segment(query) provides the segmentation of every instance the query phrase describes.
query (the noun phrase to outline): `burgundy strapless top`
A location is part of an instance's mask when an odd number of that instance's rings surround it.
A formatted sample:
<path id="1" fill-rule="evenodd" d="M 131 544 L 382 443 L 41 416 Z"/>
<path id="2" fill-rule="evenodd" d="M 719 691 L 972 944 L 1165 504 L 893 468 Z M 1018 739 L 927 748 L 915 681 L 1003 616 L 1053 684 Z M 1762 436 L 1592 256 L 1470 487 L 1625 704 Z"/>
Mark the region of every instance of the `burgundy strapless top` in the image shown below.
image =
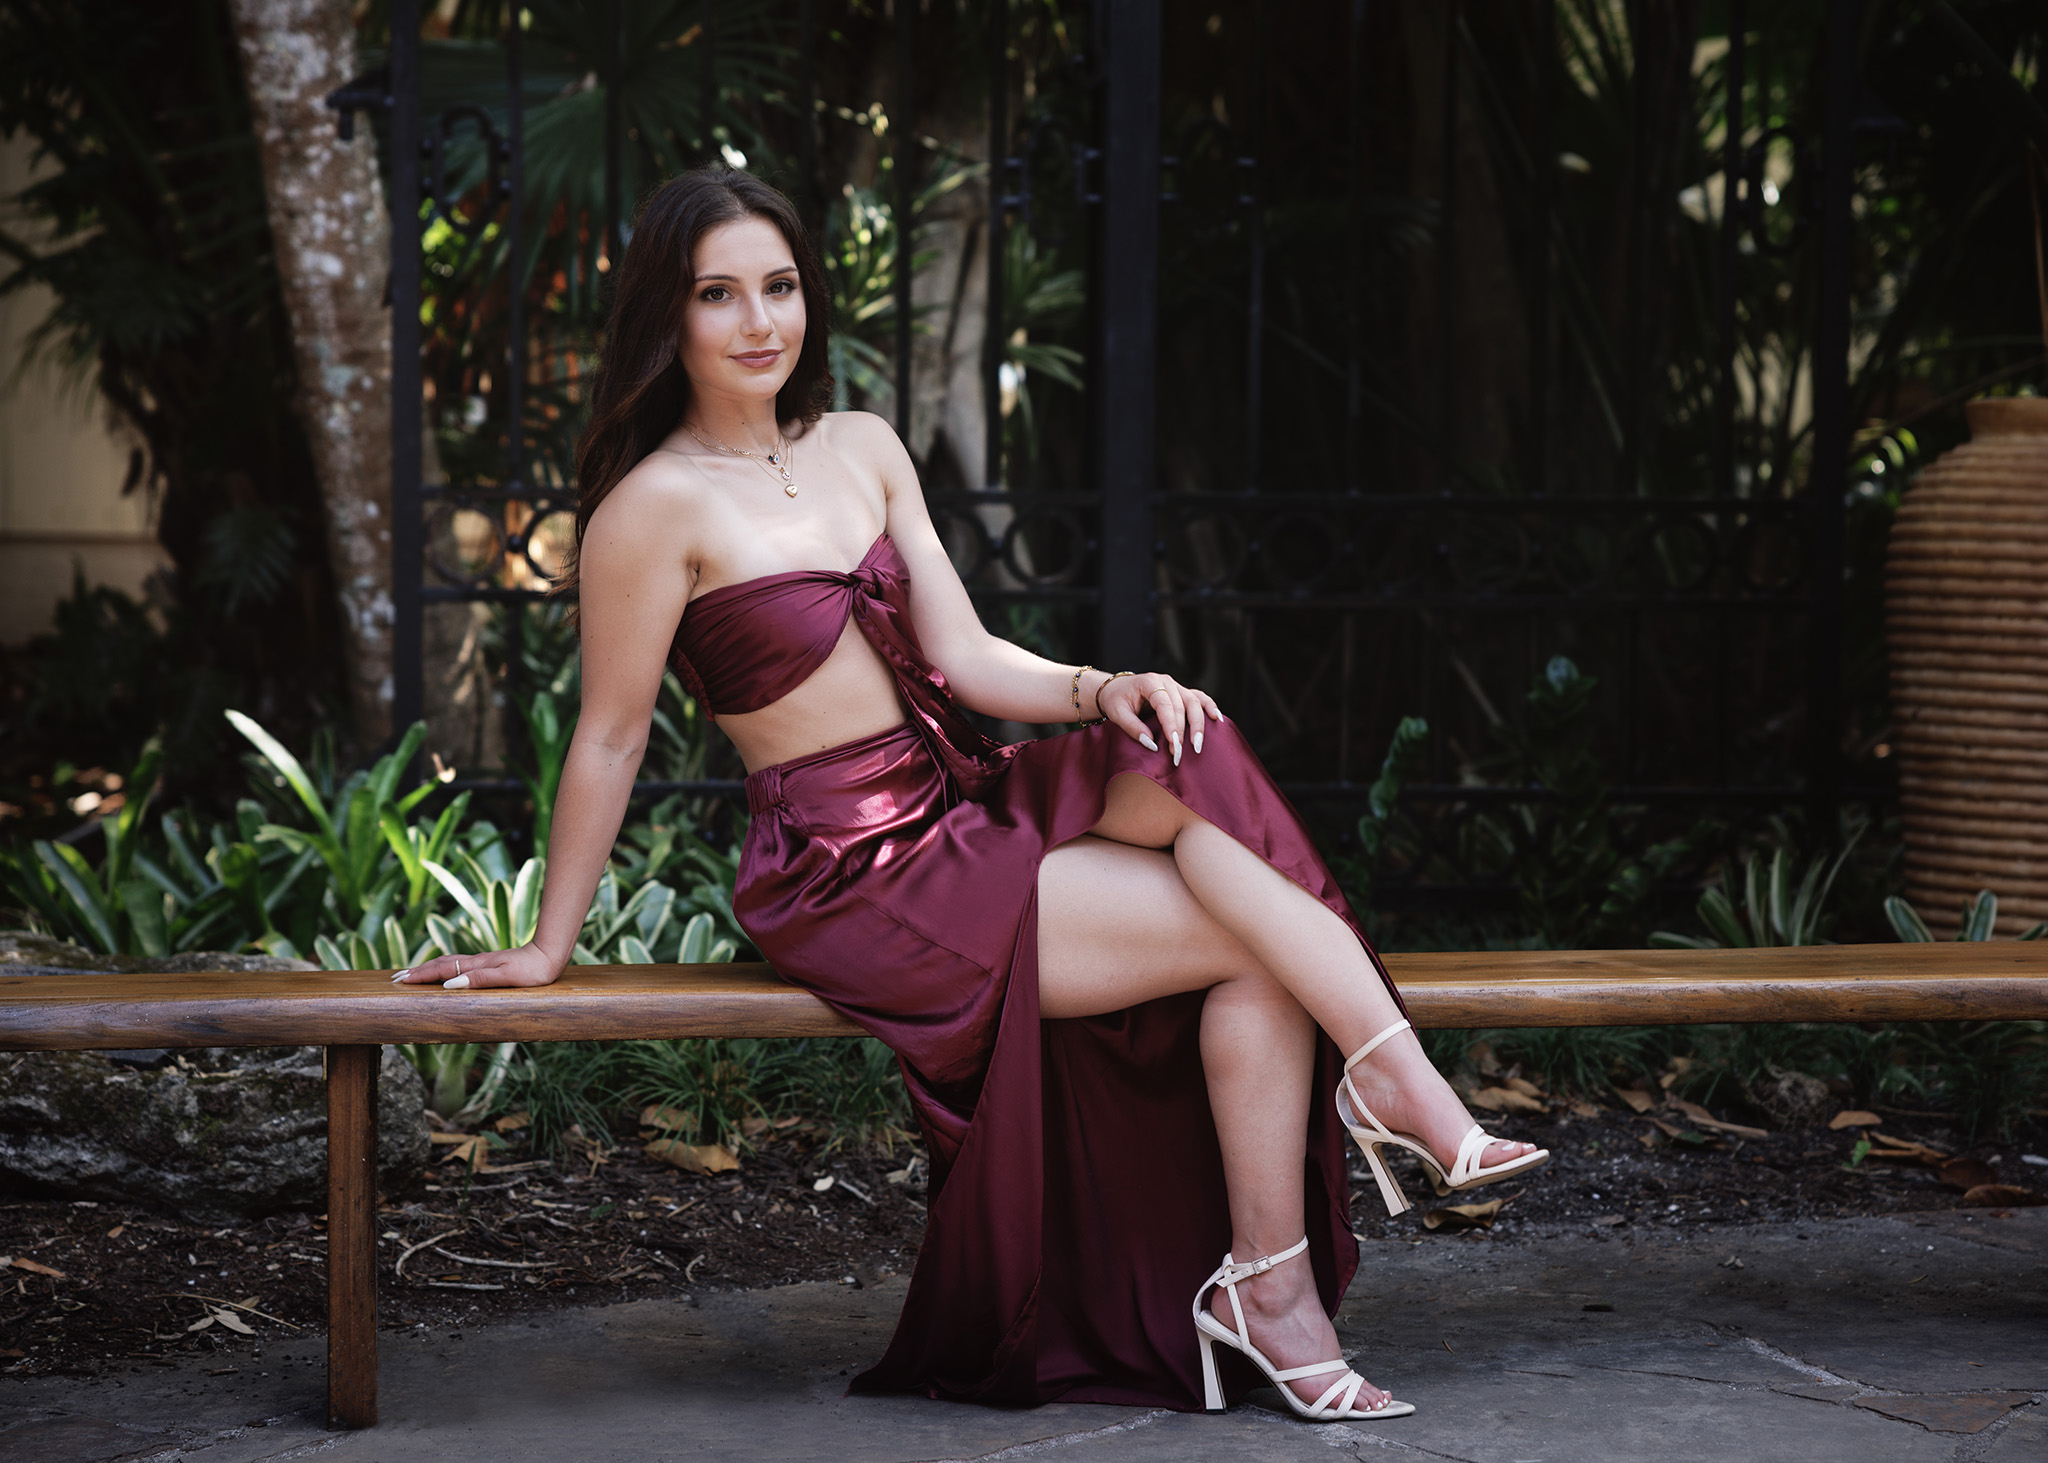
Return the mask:
<path id="1" fill-rule="evenodd" d="M 1014 752 L 986 738 L 952 699 L 943 674 L 924 656 L 909 615 L 909 573 L 892 539 L 883 532 L 852 571 L 798 570 L 773 574 L 714 589 L 689 601 L 671 649 L 670 664 L 707 715 L 747 713 L 767 707 L 800 685 L 830 657 L 851 617 L 891 668 L 921 736 L 971 797 L 990 783 Z"/>
<path id="2" fill-rule="evenodd" d="M 881 593 L 885 580 L 906 589 L 909 579 L 891 538 L 880 534 L 853 571 L 799 570 L 776 573 L 717 588 L 692 599 L 685 609 L 671 652 L 672 667 L 708 715 L 741 714 L 762 709 L 797 688 L 827 660 L 838 643 L 861 592 Z"/>

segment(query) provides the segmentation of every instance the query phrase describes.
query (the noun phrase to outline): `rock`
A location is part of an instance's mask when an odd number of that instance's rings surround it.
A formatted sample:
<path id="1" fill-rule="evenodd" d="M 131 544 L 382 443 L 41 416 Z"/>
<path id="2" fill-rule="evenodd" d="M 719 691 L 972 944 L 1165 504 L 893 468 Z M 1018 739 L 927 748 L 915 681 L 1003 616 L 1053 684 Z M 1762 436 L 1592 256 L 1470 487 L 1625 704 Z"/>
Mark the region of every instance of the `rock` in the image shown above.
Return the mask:
<path id="1" fill-rule="evenodd" d="M 1793 1070 L 1767 1065 L 1763 1074 L 1748 1085 L 1751 1099 L 1778 1127 L 1814 1126 L 1824 1120 L 1832 1109 L 1833 1100 L 1829 1085 L 1821 1079 Z"/>
<path id="2" fill-rule="evenodd" d="M 291 1208 L 324 1209 L 326 1176 L 324 1053 L 310 1046 L 105 1052 L 49 1052 L 0 1057 L 0 1189 L 59 1197 L 159 1203 L 206 1222 Z M 156 961 L 104 955 L 32 934 L 0 931 L 0 974 L 314 968 L 269 956 L 198 952 Z M 424 1087 L 414 1068 L 396 1049 L 386 1047 L 379 1072 L 379 1182 L 392 1187 L 416 1175 L 430 1158 Z"/>
<path id="3" fill-rule="evenodd" d="M 102 953 L 30 931 L 0 931 L 0 976 L 94 973 L 174 973 L 209 971 L 318 970 L 313 963 L 262 954 L 214 952 L 187 952 L 164 957 L 140 957 Z"/>
<path id="4" fill-rule="evenodd" d="M 155 1070 L 141 1070 L 99 1052 L 31 1053 L 0 1067 L 0 1188 L 58 1197 L 159 1203 L 202 1221 L 326 1205 L 325 1055 L 319 1046 L 178 1051 Z M 379 1075 L 379 1182 L 393 1187 L 417 1175 L 430 1156 L 423 1084 L 413 1067 L 395 1048 L 385 1047 Z"/>

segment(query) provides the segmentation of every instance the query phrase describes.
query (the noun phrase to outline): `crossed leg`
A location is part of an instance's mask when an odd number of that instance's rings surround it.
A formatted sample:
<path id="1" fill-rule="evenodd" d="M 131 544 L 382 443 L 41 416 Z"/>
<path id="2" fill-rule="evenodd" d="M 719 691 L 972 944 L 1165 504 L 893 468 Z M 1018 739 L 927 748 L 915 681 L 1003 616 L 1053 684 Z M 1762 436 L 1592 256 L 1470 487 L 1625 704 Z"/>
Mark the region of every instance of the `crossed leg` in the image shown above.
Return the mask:
<path id="1" fill-rule="evenodd" d="M 1050 1019 L 1102 1014 L 1170 994 L 1206 988 L 1200 1048 L 1228 1186 L 1233 1253 L 1240 1261 L 1278 1252 L 1298 1241 L 1305 1228 L 1303 1181 L 1309 1101 L 1331 1100 L 1309 1089 L 1317 1025 L 1348 1053 L 1399 1018 L 1398 1010 L 1350 928 L 1325 905 L 1146 777 L 1125 774 L 1111 780 L 1103 817 L 1091 834 L 1050 852 L 1040 867 L 1038 908 L 1041 1012 Z M 1417 1135 L 1441 1156 L 1454 1155 L 1472 1119 L 1408 1031 L 1381 1046 L 1353 1075 L 1363 1100 L 1393 1128 Z M 1236 1287 L 1254 1341 L 1277 1366 L 1306 1365 L 1340 1355 L 1333 1327 L 1321 1309 L 1307 1264 L 1287 1264 Z M 1330 1379 L 1311 1377 L 1291 1384 L 1307 1403 L 1315 1401 Z M 1528 1144 L 1495 1143 L 1484 1157 L 1493 1164 L 1527 1151 Z M 1357 1405 L 1378 1408 L 1388 1395 L 1368 1383 Z M 1228 1299 L 1218 1292 L 1216 1314 L 1231 1325 Z"/>

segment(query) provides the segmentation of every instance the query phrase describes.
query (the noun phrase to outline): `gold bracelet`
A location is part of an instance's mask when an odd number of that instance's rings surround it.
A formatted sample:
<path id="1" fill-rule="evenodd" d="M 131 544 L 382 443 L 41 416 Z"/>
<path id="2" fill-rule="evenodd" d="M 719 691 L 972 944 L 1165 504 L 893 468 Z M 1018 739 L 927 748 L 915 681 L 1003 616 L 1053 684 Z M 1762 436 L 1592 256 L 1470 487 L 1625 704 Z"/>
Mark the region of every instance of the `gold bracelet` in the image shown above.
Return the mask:
<path id="1" fill-rule="evenodd" d="M 1103 690 L 1116 679 L 1135 675 L 1137 673 L 1127 670 L 1111 673 L 1097 689 L 1094 698 L 1095 706 L 1098 713 L 1095 724 L 1107 721 L 1108 717 L 1103 711 L 1100 700 Z"/>
<path id="2" fill-rule="evenodd" d="M 1074 673 L 1070 687 L 1070 695 L 1075 722 L 1079 724 L 1085 724 L 1082 717 L 1078 691 L 1081 678 L 1086 672 L 1096 668 L 1086 665 L 1078 667 Z"/>

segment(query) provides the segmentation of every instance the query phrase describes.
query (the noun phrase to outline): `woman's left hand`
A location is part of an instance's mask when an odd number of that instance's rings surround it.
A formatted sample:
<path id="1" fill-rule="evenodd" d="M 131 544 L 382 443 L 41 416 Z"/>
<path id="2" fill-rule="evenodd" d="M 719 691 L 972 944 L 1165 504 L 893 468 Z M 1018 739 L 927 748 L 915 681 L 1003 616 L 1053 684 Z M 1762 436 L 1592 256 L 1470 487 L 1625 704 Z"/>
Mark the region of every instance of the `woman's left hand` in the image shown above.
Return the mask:
<path id="1" fill-rule="evenodd" d="M 1096 702 L 1107 719 L 1151 751 L 1160 748 L 1141 716 L 1148 708 L 1157 719 L 1161 736 L 1175 766 L 1179 765 L 1184 743 L 1200 754 L 1206 721 L 1224 719 L 1214 700 L 1205 692 L 1180 685 L 1172 677 L 1158 673 L 1141 673 L 1113 678 L 1101 688 Z"/>

